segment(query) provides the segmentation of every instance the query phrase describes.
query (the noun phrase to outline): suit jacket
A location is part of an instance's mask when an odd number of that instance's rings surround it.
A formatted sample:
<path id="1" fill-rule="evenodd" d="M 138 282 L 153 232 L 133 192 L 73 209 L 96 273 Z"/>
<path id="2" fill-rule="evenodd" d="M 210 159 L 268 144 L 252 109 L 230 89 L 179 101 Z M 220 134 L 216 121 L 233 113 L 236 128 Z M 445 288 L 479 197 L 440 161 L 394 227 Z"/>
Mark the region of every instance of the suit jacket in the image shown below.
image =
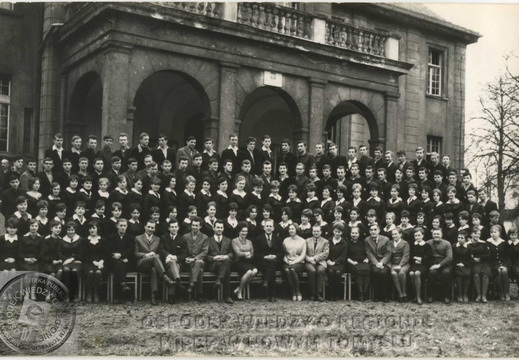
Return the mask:
<path id="1" fill-rule="evenodd" d="M 234 254 L 232 246 L 232 240 L 222 235 L 221 245 L 220 243 L 219 245 L 214 236 L 210 237 L 208 240 L 208 247 L 207 260 L 210 262 L 214 262 L 213 258 L 218 255 L 228 255 L 231 260 L 234 258 Z"/>
<path id="2" fill-rule="evenodd" d="M 360 174 L 361 176 L 365 176 L 365 170 L 368 165 L 375 166 L 375 162 L 374 159 L 369 156 L 365 155 L 364 155 L 360 157 L 359 162 L 360 170 Z"/>
<path id="3" fill-rule="evenodd" d="M 199 232 L 195 239 L 193 236 L 193 232 L 188 233 L 183 236 L 186 240 L 188 249 L 188 257 L 192 257 L 196 260 L 204 260 L 208 254 L 209 244 L 209 238 L 203 233 Z"/>
<path id="4" fill-rule="evenodd" d="M 158 251 L 164 263 L 168 255 L 176 255 L 179 262 L 183 263 L 188 256 L 188 249 L 186 240 L 183 236 L 178 234 L 173 240 L 169 232 L 161 237 L 160 245 Z"/>
<path id="5" fill-rule="evenodd" d="M 262 161 L 263 157 L 261 153 L 258 149 L 254 149 L 251 156 L 251 153 L 246 149 L 241 149 L 238 153 L 239 165 L 240 163 L 240 170 L 243 160 L 249 160 L 251 163 L 251 169 L 250 174 L 255 175 L 260 175 L 262 172 Z"/>
<path id="6" fill-rule="evenodd" d="M 391 264 L 396 265 L 403 266 L 409 263 L 410 253 L 410 246 L 408 242 L 402 239 L 396 247 L 394 241 L 390 241 L 388 245 L 388 249 L 391 255 L 391 261 L 390 259 Z"/>
<path id="7" fill-rule="evenodd" d="M 166 151 L 166 156 L 164 156 L 162 149 L 158 148 L 152 151 L 152 156 L 154 160 L 159 166 L 159 167 L 163 164 L 164 160 L 169 160 L 173 166 L 174 167 L 176 163 L 176 159 L 175 152 L 173 148 L 168 147 Z"/>
<path id="8" fill-rule="evenodd" d="M 51 148 L 50 149 L 46 149 L 45 152 L 44 157 L 48 157 L 52 159 L 54 165 L 53 170 L 56 172 L 61 172 L 63 168 L 62 166 L 65 155 L 66 152 L 64 148 L 63 149 L 61 155 L 62 156 L 60 159 L 59 153 Z"/>
<path id="9" fill-rule="evenodd" d="M 376 265 L 379 261 L 386 265 L 390 262 L 391 254 L 388 247 L 389 243 L 389 239 L 383 235 L 379 235 L 378 243 L 376 243 L 372 236 L 369 236 L 364 240 L 366 249 L 366 253 L 369 260 L 372 265 Z"/>
<path id="10" fill-rule="evenodd" d="M 257 264 L 261 264 L 265 261 L 264 258 L 267 255 L 276 255 L 277 259 L 281 261 L 283 258 L 283 252 L 282 239 L 278 236 L 273 233 L 271 235 L 271 246 L 268 245 L 267 239 L 265 233 L 255 238 L 253 242 L 254 250 L 254 260 Z"/>
<path id="11" fill-rule="evenodd" d="M 40 180 L 40 191 L 45 199 L 51 192 L 51 183 L 48 178 L 44 171 L 41 172 L 37 174 L 37 176 Z M 52 171 L 53 178 L 53 182 L 55 182 L 59 180 L 55 173 Z"/>
<path id="12" fill-rule="evenodd" d="M 137 267 L 141 265 L 144 259 L 146 254 L 150 252 L 154 252 L 158 254 L 158 250 L 160 245 L 160 238 L 152 234 L 151 242 L 149 244 L 145 234 L 143 234 L 135 237 L 135 250 L 134 254 L 136 261 Z"/>
<path id="13" fill-rule="evenodd" d="M 233 168 L 232 171 L 233 175 L 239 172 L 241 168 L 241 165 L 239 161 L 239 149 L 235 155 L 234 151 L 232 149 L 226 148 L 228 149 L 223 150 L 221 156 L 220 167 L 223 172 L 224 163 L 222 163 L 226 160 L 231 160 L 233 164 Z"/>
<path id="14" fill-rule="evenodd" d="M 329 253 L 329 241 L 323 237 L 319 237 L 316 244 L 314 236 L 306 239 L 307 250 L 306 251 L 306 262 L 309 257 L 314 257 L 315 261 L 320 265 L 326 268 L 327 266 L 326 260 L 328 259 Z"/>
<path id="15" fill-rule="evenodd" d="M 330 158 L 330 160 L 332 168 L 332 177 L 337 177 L 337 169 L 339 166 L 343 166 L 345 168 L 345 172 L 349 171 L 348 170 L 348 161 L 346 157 L 342 155 L 338 155 L 333 158 Z"/>
<path id="16" fill-rule="evenodd" d="M 471 204 L 467 203 L 465 206 L 465 210 L 468 211 L 470 216 L 471 216 L 475 213 L 479 213 L 483 218 L 486 216 L 484 206 L 479 203 L 475 202 L 471 208 Z"/>
<path id="17" fill-rule="evenodd" d="M 135 237 L 128 233 L 125 233 L 121 239 L 120 235 L 117 233 L 110 235 L 107 247 L 107 251 L 109 252 L 110 258 L 113 253 L 121 253 L 121 259 L 127 259 L 131 261 L 134 255 L 134 251 Z"/>
<path id="18" fill-rule="evenodd" d="M 188 166 L 191 166 L 194 155 L 198 154 L 198 152 L 195 148 L 192 152 L 188 146 L 184 146 L 184 147 L 178 149 L 177 154 L 177 159 L 179 159 L 182 157 L 186 157 L 188 160 Z"/>

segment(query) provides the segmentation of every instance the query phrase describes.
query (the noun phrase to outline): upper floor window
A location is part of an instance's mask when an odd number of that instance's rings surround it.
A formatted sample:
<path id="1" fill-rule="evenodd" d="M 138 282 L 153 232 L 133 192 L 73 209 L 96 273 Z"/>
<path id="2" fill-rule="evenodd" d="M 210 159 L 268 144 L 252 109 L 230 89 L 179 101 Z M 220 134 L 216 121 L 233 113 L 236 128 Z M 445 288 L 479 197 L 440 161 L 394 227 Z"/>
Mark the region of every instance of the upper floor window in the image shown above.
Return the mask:
<path id="1" fill-rule="evenodd" d="M 11 82 L 9 78 L 4 76 L 0 75 L 0 151 L 4 152 L 8 151 L 9 125 L 10 116 L 11 94 Z"/>
<path id="2" fill-rule="evenodd" d="M 428 60 L 427 88 L 427 94 L 431 95 L 440 96 L 442 95 L 442 91 L 443 61 L 444 53 L 441 51 L 433 49 L 429 49 Z"/>
<path id="3" fill-rule="evenodd" d="M 427 154 L 431 154 L 431 153 L 435 152 L 439 154 L 442 154 L 442 137 L 432 136 L 427 136 Z"/>
<path id="4" fill-rule="evenodd" d="M 14 3 L 8 2 L 0 2 L 0 9 L 10 10 L 14 10 Z"/>

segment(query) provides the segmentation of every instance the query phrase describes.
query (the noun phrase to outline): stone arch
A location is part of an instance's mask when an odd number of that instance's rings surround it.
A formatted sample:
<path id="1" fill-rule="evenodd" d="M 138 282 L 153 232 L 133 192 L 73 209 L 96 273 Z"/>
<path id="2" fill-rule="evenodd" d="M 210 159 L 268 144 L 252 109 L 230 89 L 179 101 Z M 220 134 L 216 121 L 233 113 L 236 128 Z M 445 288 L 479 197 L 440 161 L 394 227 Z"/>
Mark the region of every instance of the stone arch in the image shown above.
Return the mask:
<path id="1" fill-rule="evenodd" d="M 96 72 L 90 70 L 79 78 L 75 85 L 71 95 L 67 121 L 64 126 L 65 139 L 70 140 L 73 135 L 77 134 L 82 137 L 83 141 L 90 135 L 95 135 L 101 139 L 102 123 L 102 114 L 103 86 L 100 75 Z"/>
<path id="2" fill-rule="evenodd" d="M 164 133 L 168 136 L 171 146 L 176 148 L 184 146 L 186 138 L 191 135 L 197 137 L 197 147 L 203 146 L 203 139 L 206 134 L 206 120 L 210 118 L 211 114 L 210 102 L 204 87 L 194 78 L 183 72 L 172 70 L 156 71 L 141 82 L 133 100 L 134 111 L 133 132 L 133 140 L 137 145 L 140 132 L 147 132 L 150 136 L 150 145 L 154 146 L 157 142 L 159 134 Z"/>

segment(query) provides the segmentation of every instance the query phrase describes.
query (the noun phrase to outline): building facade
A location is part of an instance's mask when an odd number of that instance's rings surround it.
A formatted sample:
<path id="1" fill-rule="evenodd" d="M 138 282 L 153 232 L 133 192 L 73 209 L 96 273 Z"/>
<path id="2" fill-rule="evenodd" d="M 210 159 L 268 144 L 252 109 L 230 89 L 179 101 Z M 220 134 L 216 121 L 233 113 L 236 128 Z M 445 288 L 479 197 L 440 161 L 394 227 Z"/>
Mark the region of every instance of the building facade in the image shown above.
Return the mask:
<path id="1" fill-rule="evenodd" d="M 63 131 L 67 145 L 74 133 L 83 136 L 128 133 L 135 144 L 141 131 L 149 132 L 152 145 L 160 133 L 166 133 L 174 145 L 182 147 L 187 136 L 194 135 L 202 144 L 204 137 L 211 137 L 220 151 L 226 146 L 229 134 L 238 133 L 242 146 L 247 136 L 271 135 L 276 147 L 285 138 L 295 141 L 304 138 L 312 151 L 316 143 L 328 140 L 339 143 L 341 153 L 347 153 L 347 146 L 365 144 L 413 153 L 416 146 L 451 155 L 454 166 L 463 166 L 465 59 L 466 46 L 477 41 L 479 34 L 446 22 L 421 5 L 412 4 L 306 3 L 263 3 L 151 2 L 147 3 L 73 3 L 15 4 L 12 11 L 22 9 L 39 14 L 39 20 L 25 25 L 31 27 L 36 47 L 33 67 L 34 75 L 25 85 L 15 74 L 26 70 L 5 66 L 0 53 L 0 74 L 15 87 L 32 87 L 33 121 L 39 125 L 37 130 L 21 126 L 24 106 L 11 107 L 7 153 L 25 152 L 25 131 L 30 130 L 37 147 L 27 148 L 40 156 L 52 145 L 52 134 Z"/>

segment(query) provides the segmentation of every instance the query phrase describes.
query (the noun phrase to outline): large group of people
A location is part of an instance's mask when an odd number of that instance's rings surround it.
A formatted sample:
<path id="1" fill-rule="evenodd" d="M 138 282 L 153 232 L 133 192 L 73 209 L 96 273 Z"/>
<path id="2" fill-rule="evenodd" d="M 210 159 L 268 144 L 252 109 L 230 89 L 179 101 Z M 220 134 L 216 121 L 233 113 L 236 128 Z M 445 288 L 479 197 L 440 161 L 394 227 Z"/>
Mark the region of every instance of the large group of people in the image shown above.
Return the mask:
<path id="1" fill-rule="evenodd" d="M 500 300 L 510 300 L 510 281 L 519 277 L 519 238 L 515 226 L 505 232 L 496 204 L 489 200 L 485 191 L 474 188 L 470 172 L 451 168 L 449 155 L 433 153 L 426 159 L 423 147 L 416 148 L 414 160 L 408 162 L 405 151 L 374 149 L 374 158 L 368 156 L 368 146 L 350 147 L 346 156 L 340 155 L 336 144 L 317 143 L 314 155 L 307 152 L 307 142 L 283 140 L 278 154 L 271 149 L 271 136 L 263 135 L 260 146 L 254 137 L 247 138 L 245 148 L 239 148 L 237 135 L 230 135 L 228 147 L 219 153 L 210 138 L 205 138 L 203 152 L 196 151 L 196 138 L 188 137 L 184 148 L 169 148 L 167 135 L 159 134 L 157 148 L 150 149 L 148 133 L 141 133 L 136 147 L 129 147 L 127 134 L 120 133 L 115 147 L 113 137 L 106 135 L 99 151 L 97 136 L 89 136 L 84 150 L 81 136 L 72 136 L 70 149 L 64 149 L 62 133 L 54 135 L 52 148 L 45 150 L 41 171 L 37 172 L 37 161 L 18 156 L 0 161 L 0 184 L 2 191 L 0 210 L 5 218 L 6 233 L 0 237 L 0 276 L 19 270 L 46 272 L 63 281 L 70 291 L 70 301 L 80 301 L 77 290 L 80 276 L 85 284 L 85 302 L 99 302 L 102 278 L 113 273 L 116 302 L 128 298 L 130 289 L 126 281 L 126 273 L 135 271 L 151 275 L 151 302 L 156 305 L 161 277 L 167 288 L 167 299 L 172 304 L 188 293 L 190 298 L 204 301 L 203 271 L 215 274 L 214 289 L 221 291 L 223 301 L 244 300 L 248 285 L 259 275 L 268 300 L 276 301 L 276 273 L 280 271 L 294 301 L 303 300 L 300 282 L 303 272 L 307 275 L 308 289 L 305 298 L 323 302 L 325 286 L 328 282 L 327 300 L 342 299 L 343 273 L 350 273 L 357 300 L 389 301 L 391 297 L 400 302 L 413 300 L 419 304 L 437 298 L 449 304 L 454 285 L 457 302 L 469 302 L 469 289 L 474 288 L 476 302 L 486 302 L 490 284 L 494 282 Z M 234 270 L 241 279 L 236 289 L 231 289 L 230 276 Z M 36 300 L 39 293 L 34 285 L 26 296 Z M 182 283 L 180 274 L 188 272 L 190 282 Z M 53 291 L 48 291 L 45 300 L 52 301 Z"/>

